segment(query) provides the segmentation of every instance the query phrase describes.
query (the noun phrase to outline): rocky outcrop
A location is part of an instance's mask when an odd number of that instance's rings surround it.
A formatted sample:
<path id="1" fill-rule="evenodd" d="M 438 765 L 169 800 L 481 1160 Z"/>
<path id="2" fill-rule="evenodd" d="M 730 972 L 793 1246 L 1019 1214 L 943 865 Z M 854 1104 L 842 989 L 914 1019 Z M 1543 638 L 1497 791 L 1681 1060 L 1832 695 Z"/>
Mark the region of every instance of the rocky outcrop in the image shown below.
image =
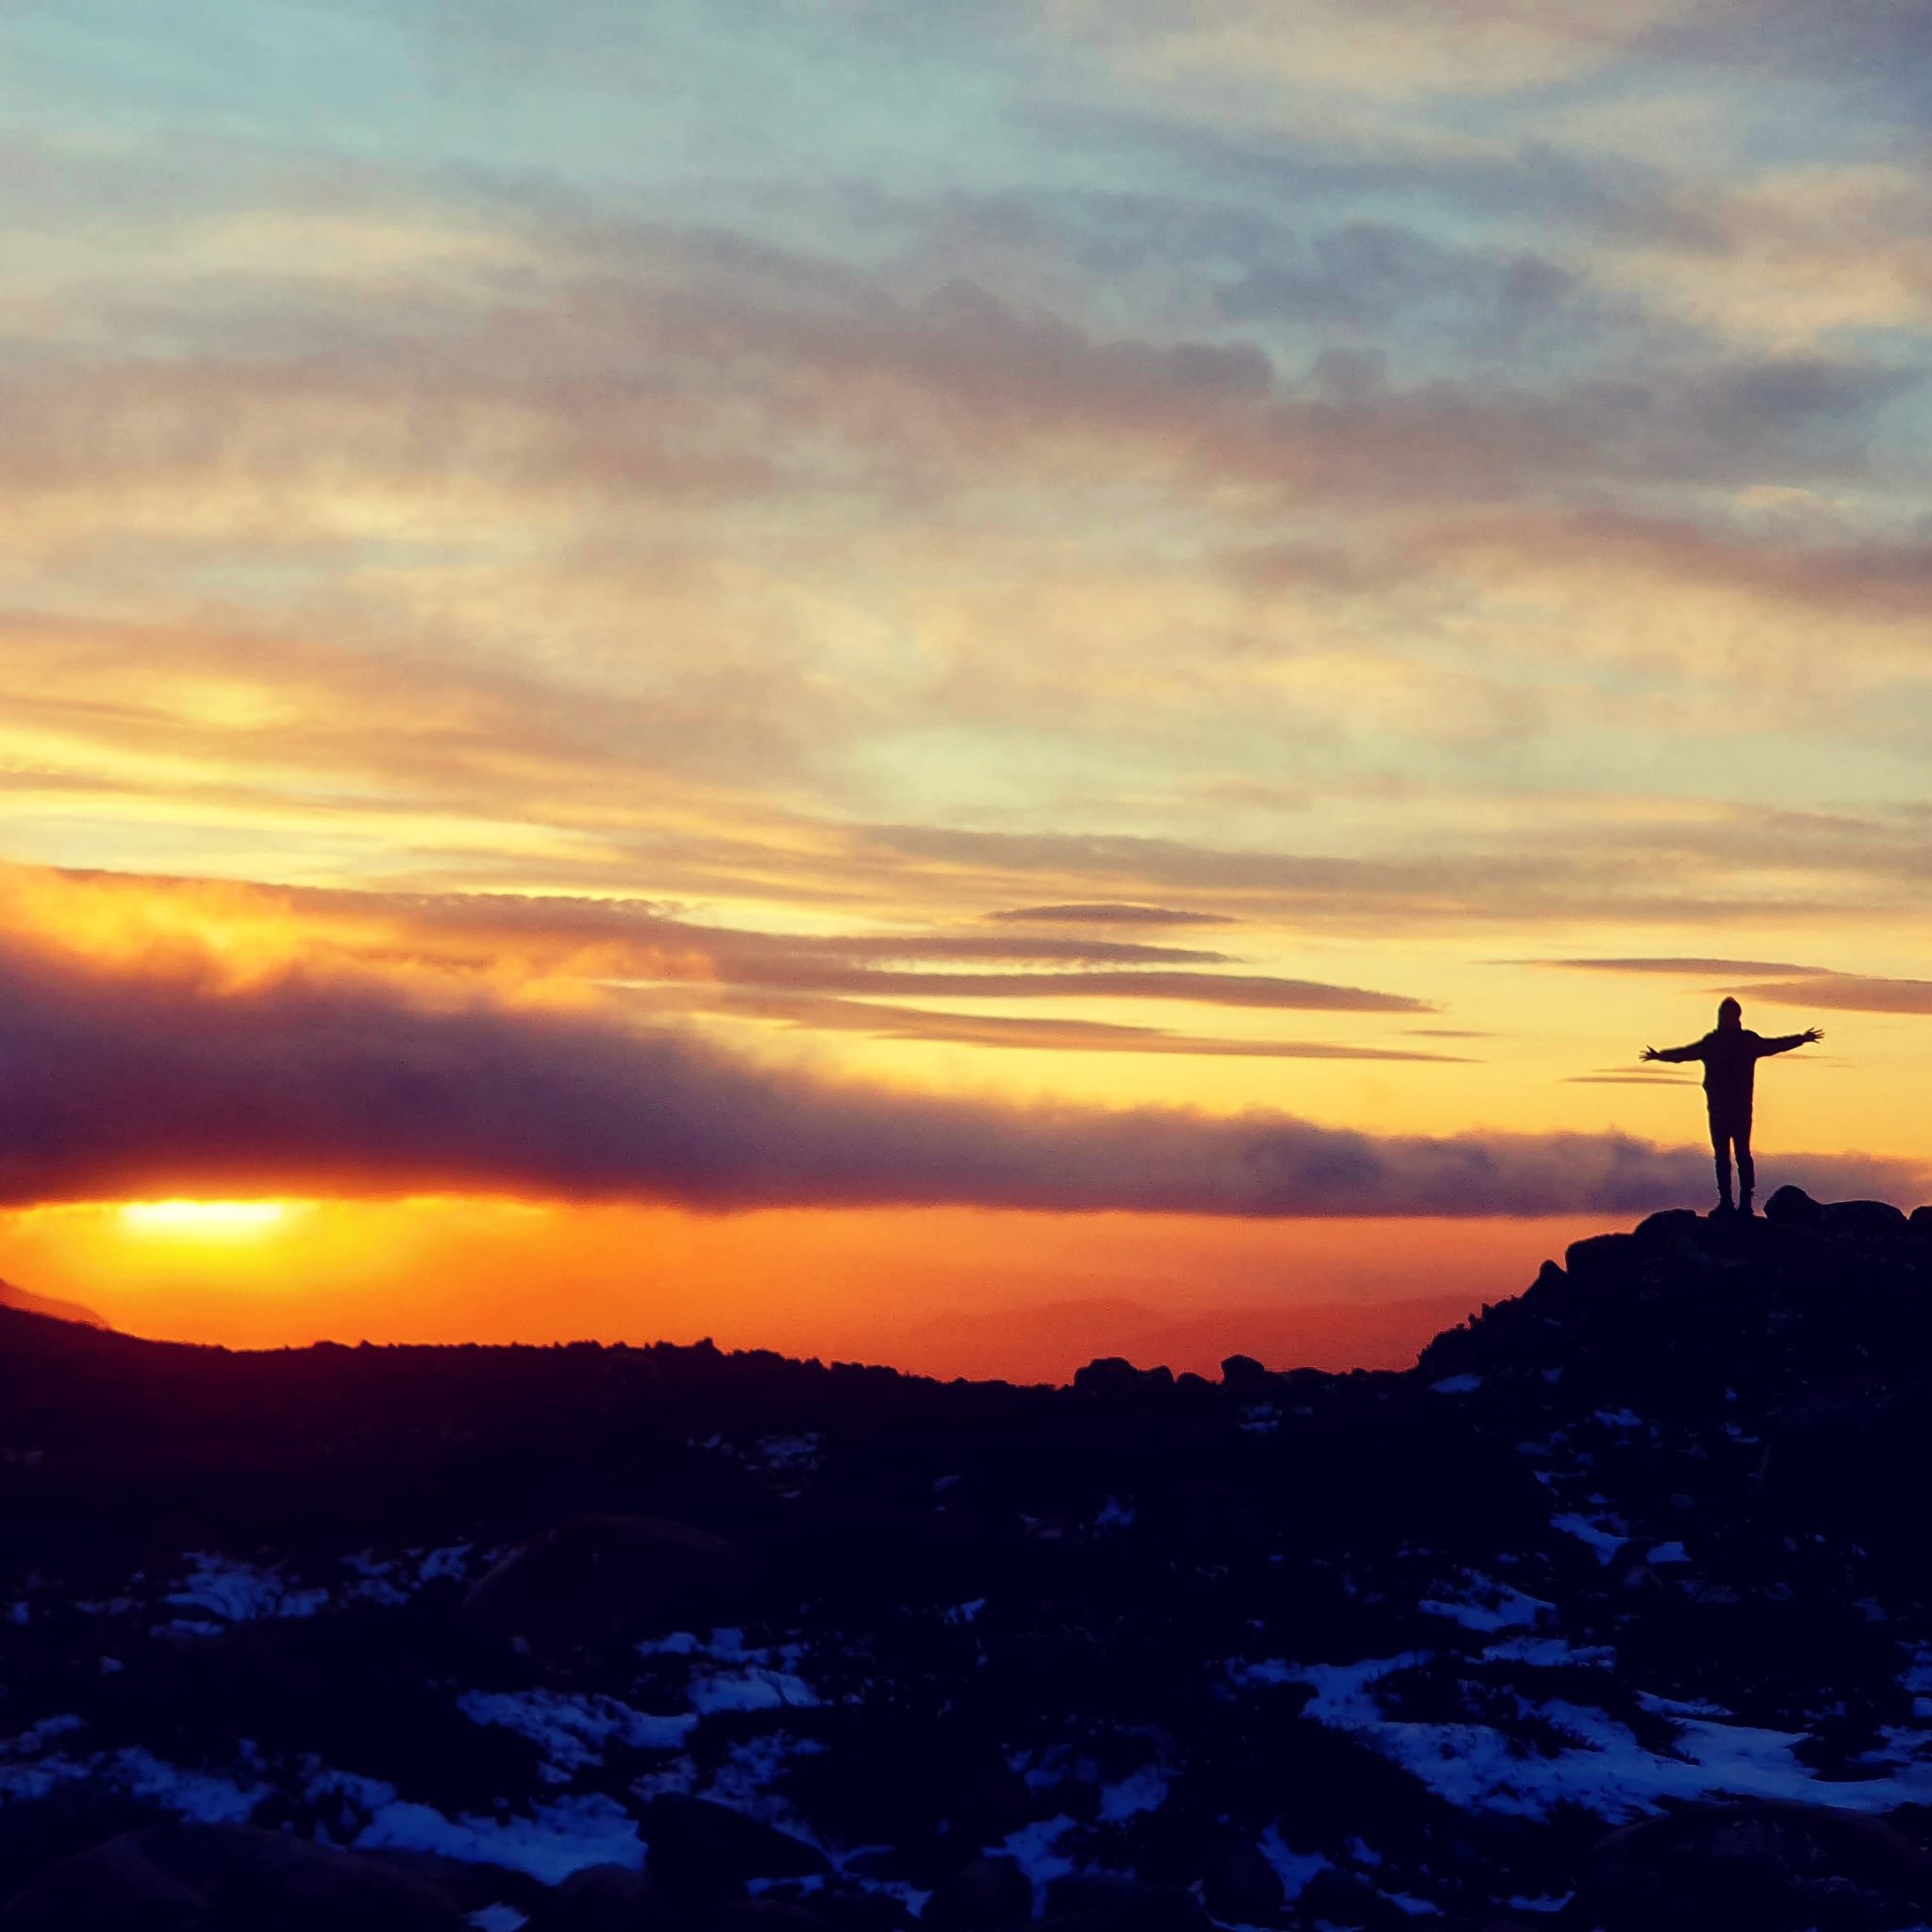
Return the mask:
<path id="1" fill-rule="evenodd" d="M 429 1883 L 383 1862 L 284 1835 L 232 1826 L 176 1824 L 118 1837 L 60 1862 L 0 1909 L 0 1925 L 8 1932 L 256 1932 L 271 1924 L 280 1932 L 335 1932 L 353 1925 L 360 1932 L 461 1932 L 467 1922 L 450 1900 Z"/>
<path id="2" fill-rule="evenodd" d="M 1823 1807 L 1761 1801 L 1715 1805 L 1645 1821 L 1609 1834 L 1595 1850 L 1576 1916 L 1609 1932 L 1676 1932 L 1676 1928 L 1737 1923 L 1764 1928 L 1899 1924 L 1932 1914 L 1932 1860 L 1897 1831 L 1879 1821 Z"/>
<path id="3" fill-rule="evenodd" d="M 640 1810 L 640 1827 L 648 1846 L 650 1877 L 665 1891 L 681 1899 L 704 1899 L 740 1894 L 752 1880 L 824 1878 L 832 1868 L 823 1849 L 722 1803 L 686 1797 L 667 1797 L 649 1800 Z"/>
<path id="4" fill-rule="evenodd" d="M 1932 1558 L 1919 1492 L 1932 1469 L 1932 1214 L 1778 1192 L 1760 1220 L 1671 1211 L 1583 1241 L 1396 1374 L 1328 1374 L 1231 1357 L 1218 1382 L 1104 1359 L 1064 1390 L 956 1383 L 703 1349 L 309 1350 L 259 1357 L 160 1346 L 0 1312 L 0 1874 L 8 1925 L 504 1924 L 548 1932 L 878 1932 L 1336 1925 L 1909 1928 L 1932 1921 Z"/>
<path id="5" fill-rule="evenodd" d="M 742 1597 L 751 1568 L 744 1550 L 726 1539 L 663 1518 L 602 1513 L 578 1516 L 512 1547 L 471 1587 L 462 1603 L 463 1619 L 477 1631 L 553 1648 L 574 1644 L 608 1643 L 678 1621 L 714 1623 L 728 1615 Z"/>

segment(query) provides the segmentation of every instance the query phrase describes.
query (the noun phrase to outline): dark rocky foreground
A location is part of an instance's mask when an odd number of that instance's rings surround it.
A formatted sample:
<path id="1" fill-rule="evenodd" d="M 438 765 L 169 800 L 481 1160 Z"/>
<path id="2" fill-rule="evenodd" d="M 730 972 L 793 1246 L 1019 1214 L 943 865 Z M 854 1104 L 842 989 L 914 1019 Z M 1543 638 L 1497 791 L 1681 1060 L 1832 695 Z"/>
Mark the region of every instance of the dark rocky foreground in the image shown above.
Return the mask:
<path id="1" fill-rule="evenodd" d="M 653 1932 L 986 1932 L 1038 1918 L 1069 1932 L 1171 1932 L 1222 1926 L 1901 1927 L 1932 1922 L 1932 1222 L 1874 1203 L 1818 1208 L 1787 1192 L 1761 1223 L 1666 1215 L 1589 1242 L 1400 1374 L 1274 1374 L 1236 1357 L 1219 1383 L 1098 1362 L 1070 1390 L 931 1383 L 889 1372 L 695 1349 L 317 1349 L 253 1357 L 156 1344 L 0 1309 L 0 1927 L 260 1932 L 280 1928 L 653 1928 Z"/>

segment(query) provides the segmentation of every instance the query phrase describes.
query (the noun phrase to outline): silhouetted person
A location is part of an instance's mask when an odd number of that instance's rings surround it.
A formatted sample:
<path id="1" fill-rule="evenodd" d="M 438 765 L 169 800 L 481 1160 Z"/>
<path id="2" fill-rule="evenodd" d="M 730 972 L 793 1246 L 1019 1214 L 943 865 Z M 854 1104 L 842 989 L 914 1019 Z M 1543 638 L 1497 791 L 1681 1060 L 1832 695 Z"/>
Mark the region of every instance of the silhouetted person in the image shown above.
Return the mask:
<path id="1" fill-rule="evenodd" d="M 1755 1189 L 1755 1169 L 1750 1146 L 1756 1062 L 1760 1058 L 1784 1053 L 1824 1038 L 1816 1026 L 1796 1034 L 1768 1039 L 1741 1026 L 1741 1007 L 1736 999 L 1728 996 L 1719 1005 L 1717 1028 L 1691 1044 L 1661 1051 L 1646 1046 L 1641 1058 L 1645 1061 L 1701 1062 L 1722 1210 L 1732 1208 L 1732 1150 L 1735 1146 L 1741 1212 L 1750 1215 Z"/>

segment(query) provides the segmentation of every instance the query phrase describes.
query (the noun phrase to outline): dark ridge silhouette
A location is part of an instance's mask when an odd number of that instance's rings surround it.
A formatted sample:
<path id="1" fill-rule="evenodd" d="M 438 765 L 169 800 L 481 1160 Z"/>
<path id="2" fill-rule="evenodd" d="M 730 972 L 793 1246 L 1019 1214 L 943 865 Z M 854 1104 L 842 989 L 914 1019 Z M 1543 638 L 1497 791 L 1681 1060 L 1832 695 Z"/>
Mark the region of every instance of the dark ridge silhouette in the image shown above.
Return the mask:
<path id="1" fill-rule="evenodd" d="M 1717 1026 L 1700 1040 L 1684 1046 L 1660 1050 L 1646 1046 L 1641 1057 L 1644 1061 L 1701 1062 L 1721 1210 L 1732 1211 L 1732 1151 L 1735 1147 L 1739 1192 L 1736 1208 L 1747 1216 L 1751 1213 L 1756 1183 L 1751 1140 L 1756 1062 L 1822 1040 L 1822 1030 L 1814 1026 L 1793 1035 L 1767 1038 L 1742 1027 L 1740 1004 L 1728 996 L 1719 1006 Z"/>
<path id="2" fill-rule="evenodd" d="M 1104 1359 L 1061 1388 L 960 1382 L 699 1347 L 337 1348 L 247 1354 L 157 1343 L 0 1309 L 0 1926 L 454 1926 L 525 1916 L 537 1931 L 648 1924 L 668 1932 L 989 1932 L 1033 1918 L 1057 1929 L 1408 1924 L 1426 1907 L 1450 1925 L 1911 1927 L 1931 1909 L 1932 1553 L 1919 1496 L 1932 1457 L 1932 1212 L 1781 1191 L 1751 1220 L 1674 1210 L 1574 1245 L 1525 1291 L 1438 1336 L 1409 1371 L 1336 1374 L 1230 1357 L 1217 1379 Z"/>

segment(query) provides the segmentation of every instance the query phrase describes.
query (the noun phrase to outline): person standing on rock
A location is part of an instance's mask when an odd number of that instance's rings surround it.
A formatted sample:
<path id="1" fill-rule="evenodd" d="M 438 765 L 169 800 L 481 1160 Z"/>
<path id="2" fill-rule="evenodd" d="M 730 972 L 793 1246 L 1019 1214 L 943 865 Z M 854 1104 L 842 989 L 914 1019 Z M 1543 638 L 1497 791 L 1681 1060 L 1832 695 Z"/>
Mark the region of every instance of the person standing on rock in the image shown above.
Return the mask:
<path id="1" fill-rule="evenodd" d="M 1766 1038 L 1741 1026 L 1741 1008 L 1738 999 L 1727 997 L 1719 1005 L 1717 1027 L 1690 1045 L 1660 1050 L 1646 1046 L 1641 1055 L 1643 1061 L 1701 1062 L 1722 1212 L 1732 1210 L 1732 1151 L 1735 1147 L 1741 1213 L 1751 1214 L 1755 1186 L 1755 1168 L 1750 1146 L 1756 1062 L 1760 1058 L 1787 1052 L 1823 1039 L 1823 1031 L 1815 1026 L 1794 1035 Z"/>

